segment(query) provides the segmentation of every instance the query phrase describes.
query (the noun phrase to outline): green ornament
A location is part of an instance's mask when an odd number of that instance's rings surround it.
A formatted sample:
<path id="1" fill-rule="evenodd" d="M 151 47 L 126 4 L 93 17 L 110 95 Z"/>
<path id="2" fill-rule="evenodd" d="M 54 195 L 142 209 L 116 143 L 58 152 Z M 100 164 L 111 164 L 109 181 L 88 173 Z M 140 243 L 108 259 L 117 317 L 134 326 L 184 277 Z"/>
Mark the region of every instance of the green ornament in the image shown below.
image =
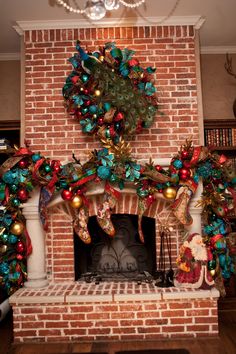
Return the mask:
<path id="1" fill-rule="evenodd" d="M 88 112 L 88 108 L 86 107 L 85 107 L 81 109 L 81 111 L 83 115 L 87 113 Z"/>
<path id="2" fill-rule="evenodd" d="M 13 184 L 11 185 L 10 186 L 10 190 L 12 193 L 16 193 L 18 189 L 17 185 Z"/>

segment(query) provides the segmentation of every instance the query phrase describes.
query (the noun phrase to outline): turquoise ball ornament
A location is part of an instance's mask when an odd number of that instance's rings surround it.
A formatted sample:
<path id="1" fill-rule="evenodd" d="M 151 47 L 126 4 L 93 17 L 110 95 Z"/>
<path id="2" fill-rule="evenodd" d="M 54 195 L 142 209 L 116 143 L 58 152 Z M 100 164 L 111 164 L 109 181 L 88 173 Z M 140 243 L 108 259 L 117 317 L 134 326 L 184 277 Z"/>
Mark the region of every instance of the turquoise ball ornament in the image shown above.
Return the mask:
<path id="1" fill-rule="evenodd" d="M 52 170 L 50 165 L 49 164 L 45 164 L 44 167 L 44 169 L 46 173 L 50 173 Z"/>
<path id="2" fill-rule="evenodd" d="M 0 235 L 0 238 L 3 243 L 7 243 L 8 241 L 8 237 L 10 236 L 6 233 L 4 233 Z"/>
<path id="3" fill-rule="evenodd" d="M 11 244 L 14 244 L 18 241 L 18 237 L 16 235 L 12 234 L 10 234 L 8 238 L 8 242 Z"/>
<path id="4" fill-rule="evenodd" d="M 36 162 L 41 159 L 41 155 L 38 153 L 36 153 L 32 155 L 32 161 L 35 162 Z"/>
<path id="5" fill-rule="evenodd" d="M 85 74 L 84 73 L 81 77 L 81 79 L 83 83 L 87 83 L 89 79 L 89 75 Z"/>
<path id="6" fill-rule="evenodd" d="M 11 201 L 12 206 L 17 207 L 20 205 L 20 200 L 17 198 L 13 198 Z"/>

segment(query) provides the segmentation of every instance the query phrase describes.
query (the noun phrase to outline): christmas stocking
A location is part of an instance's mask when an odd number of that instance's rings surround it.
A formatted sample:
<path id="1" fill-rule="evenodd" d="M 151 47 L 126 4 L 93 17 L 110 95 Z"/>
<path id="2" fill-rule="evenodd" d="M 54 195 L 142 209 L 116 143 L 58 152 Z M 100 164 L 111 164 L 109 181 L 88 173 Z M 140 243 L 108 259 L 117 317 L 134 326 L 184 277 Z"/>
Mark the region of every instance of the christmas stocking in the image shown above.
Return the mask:
<path id="1" fill-rule="evenodd" d="M 89 214 L 87 206 L 83 206 L 78 211 L 74 209 L 74 219 L 73 224 L 74 230 L 76 233 L 85 244 L 90 244 L 91 242 L 91 238 L 87 228 L 88 218 L 89 218 Z"/>
<path id="2" fill-rule="evenodd" d="M 97 219 L 98 223 L 105 233 L 112 237 L 115 235 L 115 229 L 112 223 L 111 218 L 111 212 L 114 208 L 118 199 L 120 195 L 120 193 L 116 190 L 109 184 L 108 183 L 105 185 L 105 189 L 104 202 L 98 208 L 98 212 Z"/>
<path id="3" fill-rule="evenodd" d="M 192 195 L 196 190 L 197 186 L 193 181 L 186 181 L 186 184 L 180 186 L 177 193 L 176 198 L 172 206 L 173 212 L 177 219 L 184 225 L 191 225 L 193 221 L 188 209 L 189 205 Z"/>

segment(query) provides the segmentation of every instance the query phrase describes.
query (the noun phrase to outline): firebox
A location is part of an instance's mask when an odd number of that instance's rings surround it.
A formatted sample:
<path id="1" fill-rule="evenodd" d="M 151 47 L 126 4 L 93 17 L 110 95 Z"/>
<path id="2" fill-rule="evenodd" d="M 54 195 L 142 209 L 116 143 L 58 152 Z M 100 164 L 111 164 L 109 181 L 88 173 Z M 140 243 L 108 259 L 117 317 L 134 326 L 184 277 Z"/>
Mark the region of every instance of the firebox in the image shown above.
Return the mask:
<path id="1" fill-rule="evenodd" d="M 92 240 L 91 244 L 87 245 L 82 242 L 76 234 L 74 234 L 74 248 L 75 280 L 84 280 L 89 282 L 95 280 L 95 282 L 106 281 L 125 281 L 130 280 L 145 281 L 151 281 L 156 271 L 156 241 L 155 218 L 145 217 L 142 218 L 142 228 L 144 235 L 144 244 L 140 240 L 138 230 L 138 216 L 127 214 L 112 214 L 111 219 L 115 228 L 116 232 L 114 237 L 110 237 L 102 230 L 98 224 L 95 216 L 89 217 L 88 228 Z"/>

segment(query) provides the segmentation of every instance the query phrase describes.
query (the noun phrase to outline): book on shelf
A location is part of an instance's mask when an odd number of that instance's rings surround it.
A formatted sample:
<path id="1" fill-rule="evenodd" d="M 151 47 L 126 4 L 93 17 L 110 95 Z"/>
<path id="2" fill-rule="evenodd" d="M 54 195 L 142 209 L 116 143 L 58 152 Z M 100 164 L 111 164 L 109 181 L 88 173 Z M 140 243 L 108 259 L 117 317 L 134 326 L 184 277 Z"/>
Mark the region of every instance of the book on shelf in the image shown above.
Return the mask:
<path id="1" fill-rule="evenodd" d="M 205 142 L 206 146 L 212 146 L 227 147 L 236 146 L 236 128 L 206 128 L 204 132 L 205 132 Z"/>

